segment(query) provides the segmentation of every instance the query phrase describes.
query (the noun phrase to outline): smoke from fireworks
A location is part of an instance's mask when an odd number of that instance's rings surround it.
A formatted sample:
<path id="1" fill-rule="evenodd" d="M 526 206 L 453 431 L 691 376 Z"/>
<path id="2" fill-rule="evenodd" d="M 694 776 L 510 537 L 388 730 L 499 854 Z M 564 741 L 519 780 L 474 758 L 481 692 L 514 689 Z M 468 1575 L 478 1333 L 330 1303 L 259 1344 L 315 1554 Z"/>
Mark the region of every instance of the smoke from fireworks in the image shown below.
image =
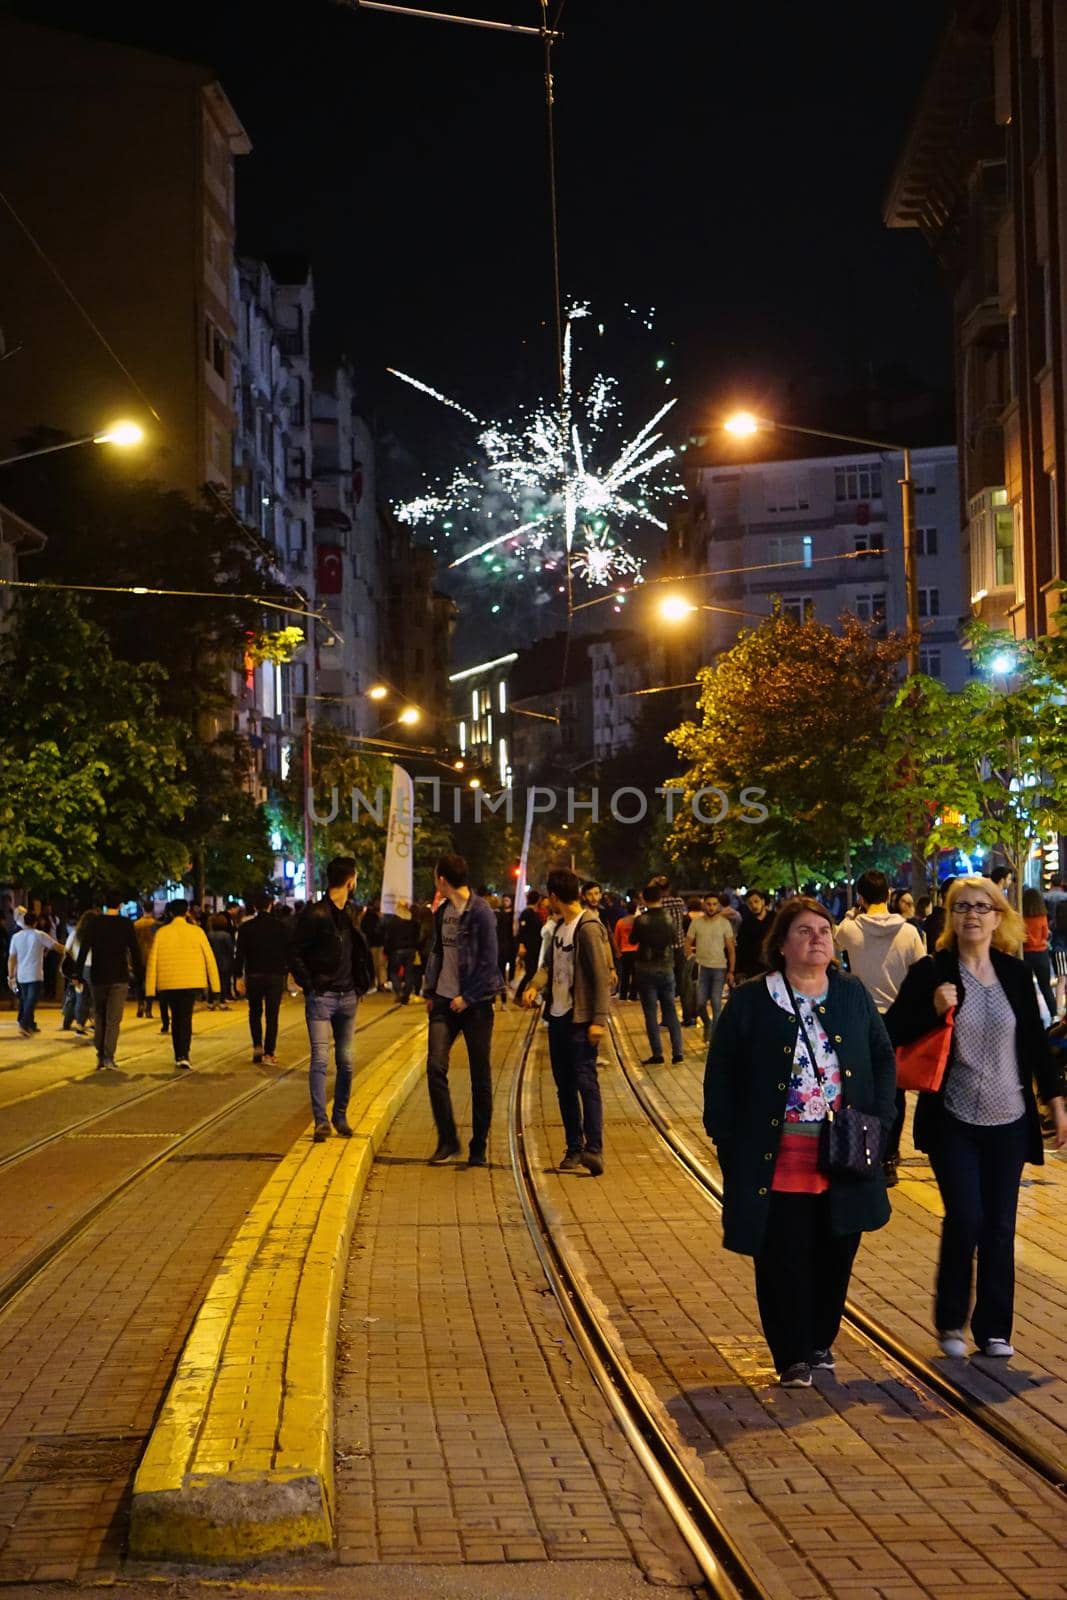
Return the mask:
<path id="1" fill-rule="evenodd" d="M 455 568 L 479 560 L 490 575 L 524 578 L 523 568 L 556 574 L 569 563 L 572 576 L 593 586 L 606 586 L 641 573 L 642 557 L 623 542 L 628 534 L 650 528 L 667 529 L 659 507 L 664 499 L 682 492 L 682 484 L 668 468 L 676 454 L 659 429 L 676 402 L 669 399 L 629 438 L 624 431 L 617 379 L 598 372 L 585 386 L 575 383 L 575 324 L 590 315 L 587 304 L 570 308 L 564 330 L 562 393 L 557 401 L 541 401 L 536 408 L 504 423 L 482 421 L 458 402 L 405 373 L 390 369 L 396 377 L 477 424 L 477 456 L 447 481 L 430 485 L 424 494 L 395 508 L 400 519 L 413 526 L 429 525 L 444 543 L 433 542 Z M 651 313 L 644 313 L 644 327 L 651 327 Z"/>

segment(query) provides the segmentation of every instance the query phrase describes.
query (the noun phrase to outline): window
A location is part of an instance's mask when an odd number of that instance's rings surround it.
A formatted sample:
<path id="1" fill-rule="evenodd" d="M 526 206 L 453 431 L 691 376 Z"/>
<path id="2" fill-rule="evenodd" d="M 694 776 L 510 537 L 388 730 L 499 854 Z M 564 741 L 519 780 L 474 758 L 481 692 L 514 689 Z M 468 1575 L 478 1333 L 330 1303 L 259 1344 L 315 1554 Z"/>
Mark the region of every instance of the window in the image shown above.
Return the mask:
<path id="1" fill-rule="evenodd" d="M 915 496 L 936 494 L 936 483 L 934 477 L 934 468 L 928 467 L 913 468 L 913 491 Z"/>
<path id="2" fill-rule="evenodd" d="M 1043 364 L 1050 363 L 1053 357 L 1053 292 L 1051 266 L 1046 262 L 1042 268 L 1043 296 L 1043 319 L 1044 343 Z"/>
<path id="3" fill-rule="evenodd" d="M 920 618 L 932 618 L 940 615 L 940 604 L 939 589 L 935 587 L 928 588 L 920 587 L 918 591 L 918 613 Z"/>
<path id="4" fill-rule="evenodd" d="M 872 533 L 854 535 L 854 547 L 856 552 L 861 558 L 869 556 L 879 556 L 884 554 L 885 538 L 884 533 Z"/>
<path id="5" fill-rule="evenodd" d="M 302 428 L 305 424 L 305 392 L 303 379 L 295 375 L 291 380 L 289 399 L 289 422 L 291 426 Z"/>
<path id="6" fill-rule="evenodd" d="M 1049 526 L 1051 557 L 1051 571 L 1054 576 L 1059 576 L 1061 567 L 1058 522 L 1058 500 L 1056 472 L 1048 473 Z"/>
<path id="7" fill-rule="evenodd" d="M 1014 570 L 1014 552 L 1015 508 L 1010 506 L 997 506 L 994 511 L 994 582 L 996 587 L 1005 587 L 1014 588 L 1015 579 Z"/>
<path id="8" fill-rule="evenodd" d="M 1008 382 L 1009 400 L 1017 398 L 1019 390 L 1019 354 L 1017 312 L 1013 310 L 1008 316 Z"/>
<path id="9" fill-rule="evenodd" d="M 769 512 L 777 512 L 807 510 L 809 505 L 807 474 L 798 476 L 778 477 L 770 479 L 767 486 L 767 508 Z"/>
<path id="10" fill-rule="evenodd" d="M 802 623 L 813 614 L 814 602 L 811 596 L 801 596 L 797 597 L 781 597 L 781 609 L 782 615 L 798 623 Z"/>
<path id="11" fill-rule="evenodd" d="M 941 678 L 942 672 L 941 650 L 937 648 L 920 648 L 919 655 L 919 664 L 920 672 L 933 678 Z"/>
<path id="12" fill-rule="evenodd" d="M 205 358 L 221 378 L 225 379 L 227 374 L 226 355 L 226 342 L 221 332 L 210 319 L 205 319 Z"/>
<path id="13" fill-rule="evenodd" d="M 803 562 L 806 567 L 812 564 L 812 536 L 787 535 L 773 537 L 768 541 L 767 562 L 772 565 Z"/>
<path id="14" fill-rule="evenodd" d="M 425 665 L 424 648 L 420 646 L 415 648 L 414 655 L 414 670 L 417 675 L 421 675 L 425 670 Z"/>
<path id="15" fill-rule="evenodd" d="M 308 668 L 305 662 L 296 662 L 292 664 L 290 676 L 293 694 L 306 695 L 308 690 Z"/>
<path id="16" fill-rule="evenodd" d="M 881 499 L 882 493 L 882 468 L 879 464 L 841 467 L 835 469 L 835 499 L 838 503 L 849 502 L 864 502 Z"/>
<path id="17" fill-rule="evenodd" d="M 921 527 L 916 529 L 916 536 L 915 553 L 919 556 L 936 556 L 938 552 L 938 530 L 933 527 Z"/>
<path id="18" fill-rule="evenodd" d="M 886 613 L 886 596 L 884 592 L 870 593 L 861 593 L 856 596 L 856 614 L 861 620 L 871 622 L 884 622 Z"/>

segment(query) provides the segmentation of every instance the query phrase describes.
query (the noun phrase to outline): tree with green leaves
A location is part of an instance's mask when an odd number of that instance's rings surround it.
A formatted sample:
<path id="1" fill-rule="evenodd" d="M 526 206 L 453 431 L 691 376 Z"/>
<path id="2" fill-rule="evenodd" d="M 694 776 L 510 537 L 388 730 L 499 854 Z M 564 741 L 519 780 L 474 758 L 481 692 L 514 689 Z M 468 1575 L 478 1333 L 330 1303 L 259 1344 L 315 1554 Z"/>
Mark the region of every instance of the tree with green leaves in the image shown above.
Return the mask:
<path id="1" fill-rule="evenodd" d="M 57 891 L 119 885 L 138 892 L 181 873 L 186 849 L 178 834 L 192 795 L 183 760 L 181 724 L 160 709 L 163 669 L 151 663 L 133 664 L 114 658 L 105 630 L 85 618 L 73 597 L 22 593 L 15 606 L 9 630 L 0 639 L 0 669 L 4 684 L 4 731 L 0 784 L 0 817 L 4 818 L 4 876 Z M 55 835 L 55 844 L 44 845 L 46 828 Z"/>
<path id="2" fill-rule="evenodd" d="M 881 639 L 855 617 L 845 615 L 836 630 L 809 619 L 801 623 L 778 611 L 754 629 L 743 632 L 735 645 L 700 673 L 699 722 L 687 721 L 667 735 L 687 766 L 680 783 L 685 799 L 678 804 L 672 842 L 677 849 L 697 848 L 701 837 L 712 840 L 707 849 L 757 863 L 762 872 L 788 863 L 792 880 L 798 884 L 806 876 L 851 878 L 856 833 L 853 818 L 858 796 L 856 770 L 879 744 L 883 714 L 893 697 L 906 647 L 899 636 Z M 703 790 L 710 791 L 699 803 L 706 823 L 693 816 L 692 801 Z M 758 804 L 768 808 L 766 820 L 750 823 Z M 747 805 L 745 791 L 759 791 Z"/>

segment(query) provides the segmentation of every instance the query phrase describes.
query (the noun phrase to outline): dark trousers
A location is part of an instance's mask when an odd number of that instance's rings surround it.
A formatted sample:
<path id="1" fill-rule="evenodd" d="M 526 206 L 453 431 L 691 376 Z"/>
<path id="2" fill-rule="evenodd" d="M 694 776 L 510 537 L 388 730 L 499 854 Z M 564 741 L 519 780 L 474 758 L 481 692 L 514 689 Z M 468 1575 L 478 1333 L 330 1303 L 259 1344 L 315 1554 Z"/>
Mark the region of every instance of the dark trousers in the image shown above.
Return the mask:
<path id="1" fill-rule="evenodd" d="M 170 1009 L 167 996 L 165 992 L 158 995 L 161 1029 L 165 1031 L 169 1029 L 170 1023 Z"/>
<path id="2" fill-rule="evenodd" d="M 191 1047 L 193 1010 L 199 990 L 190 988 L 162 991 L 159 996 L 162 1015 L 165 1002 L 169 1012 L 172 1043 L 175 1061 L 189 1059 Z"/>
<path id="3" fill-rule="evenodd" d="M 895 1113 L 883 1155 L 883 1162 L 898 1160 L 900 1143 L 904 1125 L 906 1109 L 906 1102 L 905 1091 L 897 1090 L 895 1100 Z"/>
<path id="4" fill-rule="evenodd" d="M 493 1001 L 489 1000 L 469 1006 L 461 1012 L 452 1011 L 448 999 L 436 998 L 429 1018 L 427 1075 L 430 1100 L 440 1143 L 459 1143 L 448 1082 L 449 1057 L 454 1040 L 462 1033 L 466 1045 L 472 1087 L 472 1131 L 470 1145 L 470 1154 L 484 1154 L 488 1138 L 492 1108 L 491 1053 L 494 1017 Z"/>
<path id="5" fill-rule="evenodd" d="M 597 1072 L 597 1046 L 589 1041 L 587 1024 L 575 1024 L 572 1011 L 562 1017 L 548 1016 L 548 1037 L 550 1058 L 565 1135 L 567 1154 L 578 1154 L 585 1150 L 601 1154 L 603 1146 L 603 1119 L 601 1095 Z"/>
<path id="6" fill-rule="evenodd" d="M 1024 961 L 1036 978 L 1041 993 L 1049 1009 L 1052 1020 L 1056 1020 L 1057 1008 L 1051 982 L 1052 970 L 1051 953 L 1047 950 L 1041 951 L 1024 951 Z"/>
<path id="7" fill-rule="evenodd" d="M 392 987 L 393 993 L 401 999 L 402 1003 L 409 1003 L 413 985 L 416 951 L 412 948 L 388 952 L 387 959 L 388 980 Z"/>
<path id="8" fill-rule="evenodd" d="M 245 980 L 250 1035 L 254 1049 L 263 1049 L 268 1056 L 274 1056 L 277 1043 L 280 1004 L 285 985 L 285 974 L 258 974 L 248 973 Z M 266 1022 L 265 1040 L 263 1030 L 263 1019 L 264 1009 Z"/>
<path id="9" fill-rule="evenodd" d="M 519 956 L 523 963 L 524 970 L 523 975 L 517 986 L 514 998 L 516 1003 L 520 1002 L 525 989 L 537 970 L 539 958 L 539 948 L 532 951 L 524 946 L 519 948 Z"/>
<path id="10" fill-rule="evenodd" d="M 619 999 L 623 1001 L 633 1000 L 637 998 L 635 971 L 636 951 L 627 951 L 620 953 L 618 961 L 619 987 Z"/>
<path id="11" fill-rule="evenodd" d="M 970 1306 L 974 1264 L 977 1253 L 977 1294 L 970 1322 L 976 1343 L 981 1347 L 991 1338 L 1010 1339 L 1013 1319 L 1014 1281 L 1014 1235 L 1019 1188 L 1028 1145 L 1027 1118 L 997 1127 L 980 1127 L 960 1122 L 946 1111 L 931 1160 L 945 1209 L 936 1286 L 935 1325 L 941 1331 L 965 1329 Z"/>
<path id="12" fill-rule="evenodd" d="M 829 1194 L 813 1195 L 771 1192 L 766 1236 L 760 1253 L 755 1258 L 756 1293 L 762 1326 L 776 1370 L 780 1373 L 794 1363 L 809 1361 L 814 1351 L 829 1349 L 837 1338 L 860 1234 L 835 1235 L 831 1230 Z"/>
<path id="13" fill-rule="evenodd" d="M 688 1026 L 696 1020 L 695 986 L 690 980 L 691 975 L 689 969 L 690 961 L 683 947 L 679 947 L 674 950 L 674 966 L 675 992 L 681 1003 L 683 1024 Z"/>
<path id="14" fill-rule="evenodd" d="M 93 1003 L 95 1015 L 95 1042 L 98 1060 L 110 1062 L 114 1060 L 128 987 L 125 981 L 120 984 L 93 985 Z"/>

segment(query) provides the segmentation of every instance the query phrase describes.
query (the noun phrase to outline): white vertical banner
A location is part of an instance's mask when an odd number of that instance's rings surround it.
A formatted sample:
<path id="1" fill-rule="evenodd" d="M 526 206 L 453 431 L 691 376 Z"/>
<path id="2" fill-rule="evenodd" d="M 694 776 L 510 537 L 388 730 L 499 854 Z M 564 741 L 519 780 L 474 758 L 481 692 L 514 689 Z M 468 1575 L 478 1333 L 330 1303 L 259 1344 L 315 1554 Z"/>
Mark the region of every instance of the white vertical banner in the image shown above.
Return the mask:
<path id="1" fill-rule="evenodd" d="M 532 788 L 527 790 L 527 800 L 525 826 L 513 904 L 513 931 L 517 932 L 520 916 L 526 905 L 528 857 L 530 844 L 533 815 L 533 800 L 536 791 Z"/>
<path id="2" fill-rule="evenodd" d="M 398 764 L 394 763 L 381 896 L 381 912 L 383 916 L 395 914 L 398 901 L 411 903 L 413 892 L 413 856 L 414 806 L 413 783 L 411 776 Z"/>

